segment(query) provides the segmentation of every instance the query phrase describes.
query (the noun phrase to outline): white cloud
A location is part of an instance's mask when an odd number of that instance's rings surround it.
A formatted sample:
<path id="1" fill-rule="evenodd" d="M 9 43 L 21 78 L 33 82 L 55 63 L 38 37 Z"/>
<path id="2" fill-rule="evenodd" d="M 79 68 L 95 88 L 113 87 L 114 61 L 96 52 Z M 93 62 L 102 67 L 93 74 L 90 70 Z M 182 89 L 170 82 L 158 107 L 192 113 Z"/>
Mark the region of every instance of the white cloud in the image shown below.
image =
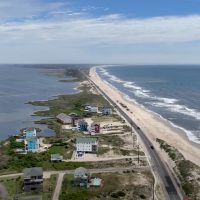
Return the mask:
<path id="1" fill-rule="evenodd" d="M 25 43 L 36 38 L 38 39 L 45 40 L 45 34 L 47 40 L 58 41 L 62 40 L 63 42 L 67 41 L 75 45 L 76 41 L 87 46 L 91 44 L 95 44 L 102 45 L 100 44 L 115 45 L 122 45 L 154 43 L 168 43 L 187 42 L 200 40 L 200 15 L 181 17 L 157 17 L 145 19 L 128 19 L 120 15 L 110 15 L 97 18 L 71 18 L 60 21 L 47 21 L 15 23 L 7 23 L 0 26 L 0 33 L 1 39 L 5 34 L 9 34 L 9 37 L 5 38 L 0 43 L 7 40 L 8 42 L 12 37 L 21 36 L 15 41 Z"/>
<path id="2" fill-rule="evenodd" d="M 151 61 L 155 60 L 159 62 L 178 62 L 182 56 L 186 61 L 200 62 L 198 56 L 199 46 L 194 46 L 193 43 L 200 40 L 200 15 L 196 15 L 177 17 L 178 16 L 164 17 L 156 17 L 143 19 L 131 18 L 118 14 L 114 14 L 98 17 L 93 17 L 88 15 L 84 15 L 81 11 L 73 11 L 69 9 L 63 9 L 63 3 L 51 3 L 46 6 L 41 6 L 41 1 L 37 0 L 30 0 L 29 4 L 23 3 L 23 7 L 16 9 L 11 9 L 14 13 L 10 12 L 4 15 L 4 20 L 14 18 L 20 10 L 24 10 L 19 16 L 23 17 L 27 16 L 38 15 L 43 12 L 47 12 L 52 17 L 48 18 L 35 20 L 31 18 L 25 20 L 21 22 L 5 22 L 0 24 L 0 62 L 10 62 L 10 58 L 14 62 L 77 62 L 101 62 L 103 58 L 103 62 L 125 62 L 144 61 L 147 57 L 146 61 Z M 4 1 L 0 3 L 0 11 L 7 8 L 10 8 L 20 2 L 28 2 L 25 0 L 9 0 L 8 2 Z M 194 54 L 188 54 L 188 51 Z M 185 49 L 184 53 L 181 49 Z"/>

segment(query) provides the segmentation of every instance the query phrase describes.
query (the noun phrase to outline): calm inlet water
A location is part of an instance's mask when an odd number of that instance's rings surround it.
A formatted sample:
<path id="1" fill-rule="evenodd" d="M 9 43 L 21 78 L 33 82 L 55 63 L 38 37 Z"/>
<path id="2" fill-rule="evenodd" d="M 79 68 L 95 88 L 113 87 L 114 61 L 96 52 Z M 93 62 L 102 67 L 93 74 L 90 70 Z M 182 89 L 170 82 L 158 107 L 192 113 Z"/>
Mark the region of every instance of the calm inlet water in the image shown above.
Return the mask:
<path id="1" fill-rule="evenodd" d="M 174 126 L 178 126 L 185 131 L 189 139 L 195 142 L 200 143 L 200 66 L 114 66 L 110 67 L 98 67 L 97 70 L 98 74 L 105 80 L 124 93 L 125 97 L 129 100 L 138 103 L 148 109 L 158 114 L 162 117 L 170 121 Z"/>
<path id="2" fill-rule="evenodd" d="M 55 134 L 44 125 L 34 125 L 33 121 L 40 118 L 31 116 L 34 112 L 38 110 L 47 109 L 47 108 L 36 107 L 25 103 L 30 101 L 41 100 L 47 100 L 56 96 L 56 95 L 63 94 L 74 93 L 78 91 L 75 89 L 78 85 L 78 83 L 63 82 L 59 82 L 59 78 L 55 76 L 48 76 L 47 74 L 49 70 L 45 69 L 30 67 L 5 65 L 0 65 L 0 140 L 7 138 L 9 134 L 10 135 L 17 134 L 21 128 L 28 127 L 32 127 L 32 126 L 41 128 L 42 130 L 41 134 L 48 136 Z"/>

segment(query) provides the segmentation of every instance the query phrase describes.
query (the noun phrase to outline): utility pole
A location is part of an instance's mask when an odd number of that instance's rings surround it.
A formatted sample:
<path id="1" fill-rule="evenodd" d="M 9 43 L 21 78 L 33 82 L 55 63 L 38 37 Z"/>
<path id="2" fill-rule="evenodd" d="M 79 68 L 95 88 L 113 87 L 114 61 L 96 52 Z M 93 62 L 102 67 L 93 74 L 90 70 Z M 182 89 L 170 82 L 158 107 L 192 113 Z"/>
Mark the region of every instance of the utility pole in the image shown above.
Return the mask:
<path id="1" fill-rule="evenodd" d="M 140 160 L 139 157 L 139 148 L 140 148 L 138 143 L 137 147 L 138 151 L 138 165 Z"/>

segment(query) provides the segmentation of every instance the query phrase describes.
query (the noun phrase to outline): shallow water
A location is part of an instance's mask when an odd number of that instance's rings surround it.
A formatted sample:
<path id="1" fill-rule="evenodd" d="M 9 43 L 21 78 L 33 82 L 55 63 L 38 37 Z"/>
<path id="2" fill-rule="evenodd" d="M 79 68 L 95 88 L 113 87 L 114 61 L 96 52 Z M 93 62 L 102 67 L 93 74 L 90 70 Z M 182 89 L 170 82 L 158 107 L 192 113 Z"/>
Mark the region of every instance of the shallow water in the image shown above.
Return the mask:
<path id="1" fill-rule="evenodd" d="M 64 79 L 56 76 L 47 76 L 49 69 L 39 68 L 34 68 L 34 64 L 30 67 L 15 65 L 0 65 L 0 140 L 7 138 L 10 135 L 17 134 L 21 128 L 34 126 L 42 129 L 41 134 L 47 136 L 54 135 L 54 132 L 49 129 L 44 125 L 34 125 L 33 121 L 40 118 L 31 116 L 36 110 L 48 109 L 46 108 L 33 106 L 25 103 L 30 101 L 41 100 L 47 100 L 61 94 L 75 93 L 78 83 L 64 82 L 59 82 L 59 79 Z"/>

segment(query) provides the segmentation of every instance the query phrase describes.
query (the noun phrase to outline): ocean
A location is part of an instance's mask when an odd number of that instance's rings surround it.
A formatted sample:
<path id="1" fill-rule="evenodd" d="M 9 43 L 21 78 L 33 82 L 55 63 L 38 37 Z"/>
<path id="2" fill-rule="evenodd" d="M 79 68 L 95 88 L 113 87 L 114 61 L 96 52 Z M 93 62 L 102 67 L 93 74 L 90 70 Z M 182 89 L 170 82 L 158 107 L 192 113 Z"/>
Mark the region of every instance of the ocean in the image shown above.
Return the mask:
<path id="1" fill-rule="evenodd" d="M 53 98 L 58 95 L 63 94 L 69 94 L 77 92 L 78 83 L 72 82 L 59 82 L 59 80 L 64 78 L 52 74 L 52 69 L 46 69 L 37 65 L 27 66 L 21 65 L 0 65 L 0 140 L 6 139 L 10 135 L 18 134 L 21 128 L 30 127 L 37 127 L 41 129 L 41 134 L 45 136 L 51 136 L 55 133 L 44 125 L 35 125 L 33 121 L 41 119 L 38 117 L 30 116 L 36 111 L 47 109 L 49 109 L 45 107 L 41 107 L 33 106 L 26 103 L 30 101 L 43 100 L 47 100 Z"/>
<path id="2" fill-rule="evenodd" d="M 168 65 L 154 66 L 103 66 L 97 67 L 97 72 L 101 78 L 116 88 L 124 94 L 125 98 L 140 105 L 148 110 L 157 114 L 161 117 L 169 121 L 172 125 L 184 130 L 189 139 L 194 142 L 200 143 L 200 66 L 188 65 Z"/>

